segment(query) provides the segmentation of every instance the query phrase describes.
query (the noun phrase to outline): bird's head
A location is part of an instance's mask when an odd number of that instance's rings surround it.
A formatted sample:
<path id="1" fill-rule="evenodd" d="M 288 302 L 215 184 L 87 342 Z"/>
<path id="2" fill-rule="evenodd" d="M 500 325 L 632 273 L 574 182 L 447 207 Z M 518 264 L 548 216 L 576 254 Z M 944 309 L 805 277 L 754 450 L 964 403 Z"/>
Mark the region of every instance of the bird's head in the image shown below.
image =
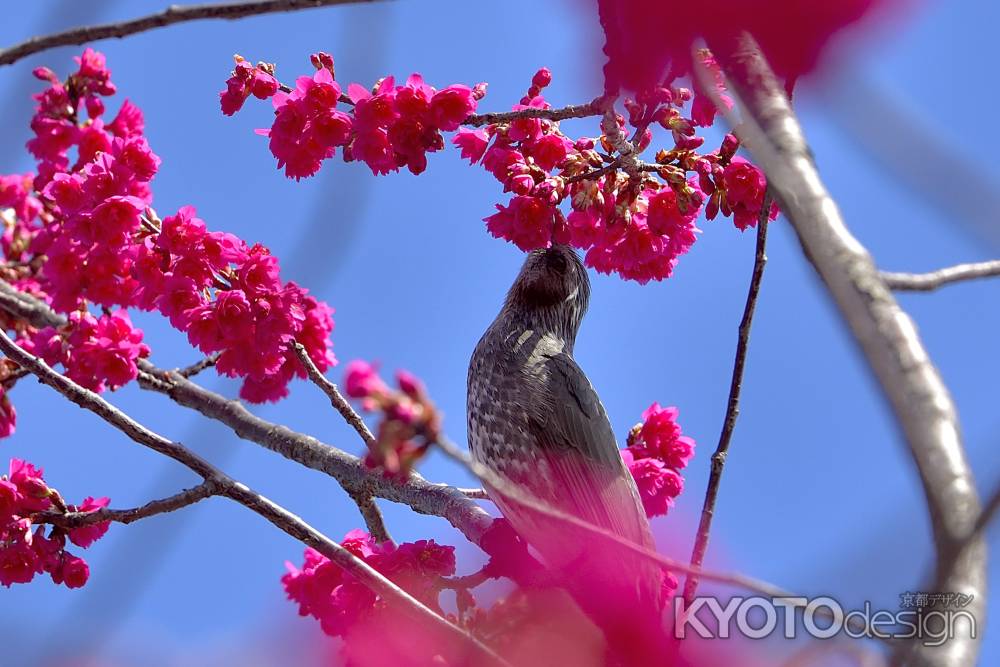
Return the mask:
<path id="1" fill-rule="evenodd" d="M 586 269 L 575 251 L 567 245 L 557 244 L 549 248 L 531 251 L 527 256 L 522 267 L 507 296 L 505 308 L 529 317 L 534 321 L 541 317 L 541 322 L 565 331 L 568 337 L 573 338 L 588 307 L 590 294 L 590 284 Z"/>

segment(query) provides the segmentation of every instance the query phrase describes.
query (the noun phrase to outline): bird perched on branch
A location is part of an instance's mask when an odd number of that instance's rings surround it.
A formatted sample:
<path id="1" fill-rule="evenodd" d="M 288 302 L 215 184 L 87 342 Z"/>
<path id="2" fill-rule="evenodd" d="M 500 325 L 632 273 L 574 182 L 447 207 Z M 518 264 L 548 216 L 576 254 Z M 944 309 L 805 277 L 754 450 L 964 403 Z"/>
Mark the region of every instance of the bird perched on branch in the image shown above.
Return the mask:
<path id="1" fill-rule="evenodd" d="M 574 343 L 589 302 L 590 286 L 587 271 L 572 247 L 557 245 L 529 253 L 497 316 L 479 342 L 470 361 L 467 398 L 469 446 L 474 458 L 521 492 L 650 549 L 656 548 L 635 483 L 622 460 L 607 414 L 591 383 L 573 358 Z M 579 529 L 521 506 L 501 489 L 487 485 L 488 494 L 517 532 L 539 552 L 583 610 L 605 634 L 610 649 L 650 640 L 650 631 L 659 632 L 663 574 L 657 565 L 617 545 L 606 543 Z M 635 664 L 635 645 L 631 645 L 629 664 Z"/>

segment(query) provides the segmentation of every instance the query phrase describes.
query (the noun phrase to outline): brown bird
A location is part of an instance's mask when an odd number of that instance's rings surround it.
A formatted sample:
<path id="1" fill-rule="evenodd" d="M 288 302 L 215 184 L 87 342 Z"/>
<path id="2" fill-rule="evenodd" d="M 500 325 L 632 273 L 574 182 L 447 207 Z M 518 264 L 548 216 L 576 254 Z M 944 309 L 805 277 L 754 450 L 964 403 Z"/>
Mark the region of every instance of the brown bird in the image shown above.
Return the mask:
<path id="1" fill-rule="evenodd" d="M 590 285 L 586 270 L 572 247 L 558 245 L 529 253 L 500 311 L 475 348 L 469 367 L 467 402 L 469 447 L 474 458 L 515 487 L 549 505 L 651 549 L 655 546 L 637 488 L 622 459 L 607 414 L 591 383 L 573 358 L 574 343 L 589 302 Z M 541 515 L 504 496 L 502 489 L 488 488 L 487 492 L 517 532 L 541 553 L 548 566 L 563 577 L 566 587 L 584 612 L 604 631 L 609 645 L 649 640 L 649 629 L 659 630 L 662 572 L 654 563 L 563 522 Z"/>

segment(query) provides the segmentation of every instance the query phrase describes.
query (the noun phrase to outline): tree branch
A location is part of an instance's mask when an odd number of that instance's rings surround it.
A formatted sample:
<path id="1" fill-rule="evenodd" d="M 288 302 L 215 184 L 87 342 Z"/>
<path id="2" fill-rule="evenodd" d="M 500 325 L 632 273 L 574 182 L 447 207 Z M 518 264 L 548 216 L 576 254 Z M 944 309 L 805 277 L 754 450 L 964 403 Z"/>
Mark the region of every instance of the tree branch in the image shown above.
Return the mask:
<path id="1" fill-rule="evenodd" d="M 168 395 L 175 402 L 229 426 L 240 438 L 251 441 L 300 464 L 333 476 L 347 492 L 364 492 L 409 506 L 418 513 L 443 517 L 476 545 L 492 522 L 492 518 L 481 508 L 456 489 L 444 484 L 433 484 L 417 474 L 412 474 L 406 482 L 397 482 L 367 468 L 358 458 L 309 436 L 264 420 L 249 412 L 239 401 L 227 399 L 176 374 L 161 370 L 144 361 L 140 365 L 139 386 Z"/>
<path id="2" fill-rule="evenodd" d="M 215 19 L 233 20 L 255 15 L 286 12 L 373 0 L 259 0 L 251 2 L 240 2 L 183 6 L 173 5 L 160 12 L 120 22 L 80 27 L 49 35 L 34 37 L 16 45 L 0 50 L 0 66 L 9 65 L 30 55 L 60 46 L 81 45 L 89 42 L 111 38 L 119 38 L 179 23 L 198 20 Z"/>
<path id="3" fill-rule="evenodd" d="M 975 263 L 966 263 L 944 268 L 934 271 L 920 274 L 889 272 L 881 272 L 881 277 L 889 288 L 898 291 L 932 291 L 946 285 L 962 281 L 980 278 L 1000 276 L 1000 259 Z"/>
<path id="4" fill-rule="evenodd" d="M 555 109 L 530 108 L 516 111 L 487 113 L 470 115 L 464 120 L 463 124 L 477 127 L 490 124 L 507 123 L 518 119 L 535 118 L 557 121 L 573 118 L 579 118 L 602 115 L 605 98 L 600 97 L 585 104 L 571 105 Z"/>
<path id="5" fill-rule="evenodd" d="M 180 405 L 194 410 L 229 427 L 241 438 L 251 441 L 302 465 L 332 476 L 350 493 L 366 492 L 382 498 L 407 505 L 417 513 L 443 517 L 463 534 L 476 545 L 492 522 L 492 518 L 461 491 L 445 484 L 434 484 L 414 472 L 406 482 L 393 481 L 365 467 L 360 459 L 314 438 L 253 415 L 240 403 L 208 390 L 180 375 L 158 368 L 146 359 L 139 359 L 139 387 L 166 395 Z M 38 327 L 63 325 L 67 321 L 43 302 L 19 291 L 0 279 L 0 308 Z"/>
<path id="6" fill-rule="evenodd" d="M 33 518 L 33 523 L 47 523 L 67 530 L 106 521 L 127 524 L 155 515 L 172 512 L 218 494 L 218 488 L 215 480 L 207 480 L 196 486 L 182 491 L 166 498 L 154 500 L 140 507 L 125 509 L 112 509 L 106 508 L 91 512 L 69 512 L 65 513 L 50 511 L 38 513 Z"/>
<path id="7" fill-rule="evenodd" d="M 764 270 L 767 261 L 766 250 L 767 231 L 772 198 L 766 191 L 758 219 L 754 264 L 743 313 L 738 329 L 738 339 L 726 411 L 717 448 L 712 456 L 710 476 L 691 558 L 691 564 L 698 568 L 702 566 L 708 546 L 710 532 L 722 475 L 739 412 L 739 404 L 752 324 Z M 691 606 L 699 581 L 696 576 L 688 576 L 685 581 L 684 594 L 685 605 Z"/>
<path id="8" fill-rule="evenodd" d="M 964 452 L 956 413 L 949 393 L 922 344 L 912 322 L 893 297 L 867 251 L 847 229 L 812 160 L 811 153 L 782 88 L 751 38 L 745 35 L 738 40 L 720 40 L 709 44 L 739 94 L 748 122 L 734 128 L 762 166 L 801 245 L 850 328 L 895 415 L 921 477 L 935 539 L 938 567 L 936 590 L 961 592 L 975 596 L 968 610 L 979 619 L 985 618 L 986 550 L 982 539 L 967 540 L 979 515 L 979 503 L 972 474 Z M 967 667 L 975 665 L 981 638 L 956 636 L 937 648 L 909 642 L 907 658 L 917 665 Z"/>
<path id="9" fill-rule="evenodd" d="M 220 355 L 219 353 L 214 353 L 201 360 L 183 368 L 177 369 L 177 373 L 185 378 L 189 378 L 193 377 L 216 364 Z"/>
<path id="10" fill-rule="evenodd" d="M 147 428 L 124 413 L 97 394 L 80 386 L 51 368 L 41 360 L 22 349 L 0 329 L 0 351 L 37 376 L 41 382 L 51 387 L 77 405 L 92 412 L 136 442 L 181 463 L 217 488 L 218 494 L 232 499 L 263 517 L 287 534 L 314 548 L 351 574 L 388 602 L 397 605 L 411 617 L 430 624 L 450 636 L 468 644 L 491 664 L 508 665 L 504 660 L 474 637 L 443 618 L 349 551 L 320 533 L 297 516 L 241 483 L 229 477 L 183 445 L 169 440 Z"/>
<path id="11" fill-rule="evenodd" d="M 311 381 L 326 394 L 334 408 L 342 415 L 345 420 L 359 435 L 367 447 L 375 444 L 375 437 L 361 417 L 339 391 L 338 386 L 326 377 L 318 368 L 309 356 L 303 345 L 295 341 L 292 345 L 294 351 L 305 368 Z"/>

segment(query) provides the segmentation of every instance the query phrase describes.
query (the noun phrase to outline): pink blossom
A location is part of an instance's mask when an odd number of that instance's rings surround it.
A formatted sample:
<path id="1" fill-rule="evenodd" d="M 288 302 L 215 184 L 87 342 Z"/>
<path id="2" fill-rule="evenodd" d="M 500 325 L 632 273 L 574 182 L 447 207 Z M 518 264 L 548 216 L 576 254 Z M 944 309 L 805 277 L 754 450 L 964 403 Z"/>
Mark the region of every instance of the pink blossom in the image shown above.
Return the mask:
<path id="1" fill-rule="evenodd" d="M 565 230 L 567 237 L 565 241 L 581 249 L 586 250 L 592 247 L 598 240 L 603 232 L 602 218 L 590 209 L 586 210 L 573 210 L 567 217 L 567 224 Z"/>
<path id="2" fill-rule="evenodd" d="M 107 130 L 117 137 L 125 139 L 135 136 L 142 136 L 144 129 L 144 117 L 141 109 L 129 100 L 127 99 L 123 101 L 118 113 L 111 123 L 106 126 Z"/>
<path id="3" fill-rule="evenodd" d="M 599 0 L 600 14 L 606 37 L 604 52 L 609 57 L 605 68 L 606 88 L 612 92 L 624 87 L 634 90 L 644 90 L 661 83 L 668 70 L 675 77 L 691 71 L 691 45 L 703 37 L 709 42 L 726 40 L 743 31 L 748 31 L 758 40 L 766 57 L 778 74 L 791 80 L 815 67 L 832 35 L 868 14 L 877 6 L 890 4 L 892 0 L 844 0 L 816 12 L 816 4 L 805 0 L 775 0 L 765 3 L 749 3 L 736 0 L 710 0 L 698 3 L 665 3 L 652 0 Z M 789 35 L 788 25 L 797 26 L 794 35 Z"/>
<path id="4" fill-rule="evenodd" d="M 552 78 L 551 72 L 548 68 L 542 67 L 532 76 L 532 86 L 541 89 L 546 87 L 551 84 Z"/>
<path id="5" fill-rule="evenodd" d="M 683 490 L 683 479 L 675 470 L 668 468 L 664 462 L 654 458 L 634 458 L 633 454 L 628 448 L 621 452 L 629 470 L 636 482 L 647 516 L 651 517 L 665 515 L 673 504 L 674 500 Z"/>
<path id="6" fill-rule="evenodd" d="M 695 226 L 694 222 L 701 210 L 702 195 L 698 190 L 692 190 L 685 202 L 686 210 L 681 210 L 681 204 L 677 193 L 670 187 L 664 187 L 648 198 L 647 221 L 651 231 L 669 238 L 672 252 L 676 255 L 686 253 L 696 240 L 695 234 L 699 231 Z"/>
<path id="7" fill-rule="evenodd" d="M 387 387 L 378 374 L 376 366 L 362 360 L 354 360 L 348 364 L 345 370 L 345 378 L 344 382 L 347 395 L 352 398 L 367 398 L 387 391 Z"/>
<path id="8" fill-rule="evenodd" d="M 302 568 L 286 562 L 287 573 L 280 579 L 288 597 L 299 605 L 299 615 L 316 617 L 327 635 L 343 637 L 374 614 L 382 613 L 385 606 L 381 600 L 339 567 L 313 549 L 306 549 Z M 365 531 L 350 531 L 341 543 L 343 547 L 398 584 L 408 592 L 435 609 L 440 609 L 438 597 L 442 589 L 442 577 L 454 575 L 455 569 L 454 547 L 437 544 L 432 539 L 393 546 L 390 542 L 379 546 Z"/>
<path id="9" fill-rule="evenodd" d="M 638 213 L 632 215 L 631 220 L 627 222 L 619 221 L 607 226 L 608 232 L 587 252 L 584 263 L 602 273 L 616 272 L 623 277 L 644 284 L 651 280 L 662 280 L 670 276 L 676 263 L 677 254 L 669 239 L 654 233 L 649 227 L 644 216 Z"/>
<path id="10" fill-rule="evenodd" d="M 86 584 L 89 579 L 89 566 L 83 559 L 64 551 L 64 556 L 60 570 L 51 572 L 54 583 L 63 583 L 70 589 L 80 588 Z"/>
<path id="11" fill-rule="evenodd" d="M 110 525 L 109 521 L 90 524 L 82 527 L 72 529 L 68 531 L 69 538 L 73 543 L 82 548 L 87 548 L 106 534 Z M 87 513 L 108 507 L 110 501 L 108 497 L 96 498 L 88 496 L 80 505 L 71 509 L 74 511 Z"/>
<path id="12" fill-rule="evenodd" d="M 544 135 L 532 142 L 527 143 L 524 149 L 527 154 L 532 157 L 537 165 L 547 171 L 553 169 L 565 160 L 572 147 L 572 142 L 560 134 L 551 133 Z"/>
<path id="13" fill-rule="evenodd" d="M 449 131 L 456 130 L 464 120 L 477 109 L 477 101 L 470 86 L 455 84 L 436 92 L 431 99 L 430 108 L 430 116 L 432 124 L 440 130 Z"/>
<path id="14" fill-rule="evenodd" d="M 15 430 L 17 418 L 15 407 L 10 400 L 8 392 L 4 389 L 0 389 L 0 438 L 5 438 L 11 436 Z"/>
<path id="15" fill-rule="evenodd" d="M 471 130 L 462 128 L 458 131 L 452 139 L 453 144 L 461 150 L 461 157 L 470 161 L 473 165 L 484 157 L 489 141 L 489 136 L 484 129 Z"/>
<path id="16" fill-rule="evenodd" d="M 115 389 L 135 379 L 138 373 L 137 360 L 149 356 L 150 348 L 142 342 L 143 330 L 134 327 L 126 311 L 120 310 L 96 318 L 89 314 L 70 313 L 71 332 L 67 340 L 70 357 L 64 363 L 67 369 L 67 376 L 88 389 L 99 392 L 108 387 Z"/>
<path id="17" fill-rule="evenodd" d="M 26 513 L 44 511 L 52 505 L 49 496 L 49 489 L 42 478 L 43 471 L 24 460 L 12 458 L 9 464 L 8 480 L 16 487 L 19 495 L 19 507 L 21 511 Z"/>
<path id="18" fill-rule="evenodd" d="M 735 157 L 725 169 L 723 177 L 728 200 L 733 205 L 742 205 L 748 208 L 759 208 L 766 188 L 766 181 L 763 172 L 743 158 Z"/>
<path id="19" fill-rule="evenodd" d="M 316 71 L 312 77 L 298 77 L 296 89 L 289 93 L 279 93 L 274 96 L 275 120 L 271 128 L 259 132 L 270 137 L 270 149 L 278 161 L 278 168 L 285 167 L 286 177 L 299 179 L 313 175 L 318 171 L 321 161 L 333 156 L 336 147 L 346 145 L 351 135 L 352 122 L 350 117 L 336 109 L 341 93 L 340 87 L 329 70 L 324 68 Z"/>
<path id="20" fill-rule="evenodd" d="M 4 526 L 12 517 L 19 507 L 19 502 L 21 497 L 18 488 L 14 483 L 3 477 L 0 477 L 0 527 Z"/>
<path id="21" fill-rule="evenodd" d="M 275 95 L 278 91 L 279 85 L 277 81 L 271 74 L 251 65 L 248 61 L 242 59 L 237 62 L 232 75 L 226 82 L 226 89 L 219 94 L 222 111 L 225 115 L 230 116 L 240 110 L 248 97 L 252 94 L 259 99 L 266 99 Z"/>
<path id="22" fill-rule="evenodd" d="M 683 435 L 677 420 L 679 410 L 675 407 L 662 407 L 655 402 L 642 413 L 643 422 L 634 438 L 630 439 L 629 446 L 637 458 L 650 457 L 660 459 L 670 467 L 679 470 L 685 467 L 693 456 L 695 444 L 691 438 Z"/>
<path id="23" fill-rule="evenodd" d="M 523 250 L 527 251 L 537 248 L 550 246 L 554 220 L 554 208 L 549 204 L 537 198 L 529 196 L 514 196 L 507 206 L 497 205 L 498 212 L 485 219 L 489 231 L 495 238 L 502 238 L 512 242 Z"/>
<path id="24" fill-rule="evenodd" d="M 16 583 L 29 583 L 40 570 L 37 556 L 29 544 L 22 541 L 0 548 L 0 585 L 8 587 Z"/>

